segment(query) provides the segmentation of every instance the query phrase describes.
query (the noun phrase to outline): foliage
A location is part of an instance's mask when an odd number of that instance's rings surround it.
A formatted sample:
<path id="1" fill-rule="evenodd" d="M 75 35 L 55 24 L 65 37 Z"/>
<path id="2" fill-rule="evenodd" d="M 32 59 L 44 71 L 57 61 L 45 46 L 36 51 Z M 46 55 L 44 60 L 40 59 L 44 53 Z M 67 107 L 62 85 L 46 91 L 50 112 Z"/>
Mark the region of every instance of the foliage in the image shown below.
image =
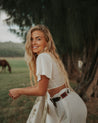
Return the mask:
<path id="1" fill-rule="evenodd" d="M 0 41 L 0 57 L 23 57 L 24 55 L 25 49 L 24 44 L 20 43 L 18 43 L 6 42 L 2 43 Z"/>
<path id="2" fill-rule="evenodd" d="M 29 1 L 23 0 L 2 0 L 1 5 L 1 9 L 5 10 L 10 16 L 6 21 L 9 25 L 15 24 L 19 25 L 21 32 L 21 33 L 25 38 L 25 35 L 28 29 L 34 24 L 39 24 L 39 23 L 47 25 L 51 31 L 53 35 L 58 51 L 62 54 L 68 53 L 69 51 L 70 55 L 72 52 L 77 53 L 83 53 L 83 51 L 84 47 L 88 48 L 92 43 L 93 41 L 93 48 L 96 44 L 96 40 L 98 39 L 97 35 L 98 33 L 98 22 L 97 24 L 98 18 L 98 5 L 96 0 L 85 0 L 87 1 L 80 0 L 75 0 L 74 2 L 71 0 L 70 1 L 70 5 L 69 3 L 67 0 L 62 0 L 58 1 L 52 0 L 27 0 Z M 69 4 L 70 6 L 69 8 L 67 7 Z M 74 4 L 74 8 L 72 7 Z"/>

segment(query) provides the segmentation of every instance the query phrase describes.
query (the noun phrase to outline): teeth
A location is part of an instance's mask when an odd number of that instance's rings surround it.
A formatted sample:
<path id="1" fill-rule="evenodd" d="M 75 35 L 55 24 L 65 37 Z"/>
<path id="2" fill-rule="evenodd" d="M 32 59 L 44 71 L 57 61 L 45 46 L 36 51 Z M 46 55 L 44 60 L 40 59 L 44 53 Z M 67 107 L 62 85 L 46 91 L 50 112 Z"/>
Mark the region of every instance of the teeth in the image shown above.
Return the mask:
<path id="1" fill-rule="evenodd" d="M 38 48 L 36 46 L 32 48 Z"/>

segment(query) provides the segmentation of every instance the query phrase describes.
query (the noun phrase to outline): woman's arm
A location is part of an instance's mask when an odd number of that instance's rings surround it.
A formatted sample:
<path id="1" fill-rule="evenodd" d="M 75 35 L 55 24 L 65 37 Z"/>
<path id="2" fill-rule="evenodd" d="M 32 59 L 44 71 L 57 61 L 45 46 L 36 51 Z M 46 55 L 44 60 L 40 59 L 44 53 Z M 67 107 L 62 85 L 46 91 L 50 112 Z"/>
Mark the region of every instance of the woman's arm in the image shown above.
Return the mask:
<path id="1" fill-rule="evenodd" d="M 15 99 L 22 95 L 36 96 L 44 96 L 45 95 L 47 91 L 49 79 L 45 76 L 43 75 L 42 74 L 41 79 L 38 83 L 38 86 L 31 87 L 21 88 L 10 89 L 9 92 L 9 96 L 10 96 L 14 99 Z"/>

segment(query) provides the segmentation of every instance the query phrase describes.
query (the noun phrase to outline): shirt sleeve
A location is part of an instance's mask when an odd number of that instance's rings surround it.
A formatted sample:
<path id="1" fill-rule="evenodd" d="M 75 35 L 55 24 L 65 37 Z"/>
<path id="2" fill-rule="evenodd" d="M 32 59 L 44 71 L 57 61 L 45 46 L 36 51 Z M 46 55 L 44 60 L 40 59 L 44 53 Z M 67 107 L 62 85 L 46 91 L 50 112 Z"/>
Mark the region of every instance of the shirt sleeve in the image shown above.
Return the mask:
<path id="1" fill-rule="evenodd" d="M 47 78 L 51 79 L 52 75 L 52 64 L 51 57 L 47 54 L 41 54 L 37 57 L 36 64 L 36 69 L 37 81 L 41 80 L 41 75 L 45 75 Z"/>

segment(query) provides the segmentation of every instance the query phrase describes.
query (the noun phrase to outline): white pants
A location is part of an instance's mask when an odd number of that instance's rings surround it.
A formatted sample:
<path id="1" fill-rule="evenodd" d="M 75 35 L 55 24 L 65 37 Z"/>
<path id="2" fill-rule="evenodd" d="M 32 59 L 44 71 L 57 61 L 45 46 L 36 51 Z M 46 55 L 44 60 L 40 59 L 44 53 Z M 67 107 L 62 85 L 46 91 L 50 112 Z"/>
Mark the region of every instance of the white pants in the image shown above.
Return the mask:
<path id="1" fill-rule="evenodd" d="M 28 118 L 26 123 L 86 123 L 87 111 L 86 105 L 85 104 L 81 98 L 74 92 L 71 91 L 68 95 L 69 96 L 67 96 L 62 99 L 60 99 L 57 103 L 56 101 L 57 106 L 56 108 L 52 102 L 51 102 L 49 94 L 48 93 L 47 98 L 43 97 L 38 97 L 36 101 L 35 100 L 35 105 L 34 105 Z M 55 97 L 57 97 L 60 96 L 64 91 L 65 93 L 66 89 L 64 89 L 62 90 L 57 94 L 53 96 Z"/>
<path id="2" fill-rule="evenodd" d="M 56 108 L 50 100 L 50 96 L 47 101 L 48 101 L 48 111 L 46 119 L 46 123 L 86 123 L 87 111 L 86 105 L 85 104 L 82 99 L 81 99 L 79 95 L 78 95 L 74 92 L 71 91 L 66 97 L 57 102 L 56 101 L 57 106 Z M 60 96 L 64 91 L 65 93 L 66 89 L 64 89 L 62 90 L 57 94 L 53 96 L 55 97 L 57 97 Z"/>

